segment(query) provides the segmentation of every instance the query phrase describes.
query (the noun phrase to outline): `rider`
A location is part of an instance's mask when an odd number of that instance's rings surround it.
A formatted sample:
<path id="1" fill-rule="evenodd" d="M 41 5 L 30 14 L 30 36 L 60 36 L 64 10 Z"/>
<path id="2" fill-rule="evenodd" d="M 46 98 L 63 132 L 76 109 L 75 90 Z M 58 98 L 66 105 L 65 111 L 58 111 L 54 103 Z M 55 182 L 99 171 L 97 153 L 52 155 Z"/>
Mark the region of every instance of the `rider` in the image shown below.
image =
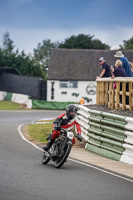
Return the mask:
<path id="1" fill-rule="evenodd" d="M 65 129 L 66 131 L 70 131 L 74 126 L 75 124 L 75 130 L 77 134 L 76 136 L 78 140 L 82 141 L 81 132 L 81 128 L 79 124 L 76 120 L 77 109 L 75 105 L 71 104 L 66 107 L 66 113 L 64 113 L 58 116 L 58 117 L 53 123 L 53 127 L 54 127 L 52 135 L 49 140 L 46 146 L 43 147 L 44 150 L 47 151 L 49 150 L 53 143 L 55 139 L 59 136 L 61 128 Z M 75 140 L 73 137 L 72 143 L 75 144 Z"/>

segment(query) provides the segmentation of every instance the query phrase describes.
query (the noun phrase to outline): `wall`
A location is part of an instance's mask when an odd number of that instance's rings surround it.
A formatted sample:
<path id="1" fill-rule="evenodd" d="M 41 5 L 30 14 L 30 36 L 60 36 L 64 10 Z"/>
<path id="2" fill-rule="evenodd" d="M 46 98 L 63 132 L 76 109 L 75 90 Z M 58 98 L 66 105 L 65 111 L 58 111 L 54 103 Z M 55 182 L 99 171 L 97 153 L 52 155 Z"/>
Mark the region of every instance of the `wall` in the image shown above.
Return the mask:
<path id="1" fill-rule="evenodd" d="M 85 103 L 88 103 L 89 103 L 90 98 L 91 99 L 90 103 L 92 104 L 95 104 L 96 102 L 96 84 L 98 84 L 94 81 L 78 81 L 78 88 L 60 88 L 59 86 L 59 82 L 61 81 L 53 80 L 48 80 L 47 83 L 47 101 L 67 102 L 79 102 L 80 98 L 83 96 L 85 99 Z M 88 102 L 87 101 L 88 99 Z"/>
<path id="2" fill-rule="evenodd" d="M 2 78 L 2 87 L 0 89 L 2 91 L 4 91 L 12 93 L 16 93 L 28 95 L 32 98 L 30 99 L 39 99 L 46 100 L 46 81 L 43 81 L 41 78 L 37 77 L 24 76 L 13 74 L 7 73 L 3 73 Z"/>

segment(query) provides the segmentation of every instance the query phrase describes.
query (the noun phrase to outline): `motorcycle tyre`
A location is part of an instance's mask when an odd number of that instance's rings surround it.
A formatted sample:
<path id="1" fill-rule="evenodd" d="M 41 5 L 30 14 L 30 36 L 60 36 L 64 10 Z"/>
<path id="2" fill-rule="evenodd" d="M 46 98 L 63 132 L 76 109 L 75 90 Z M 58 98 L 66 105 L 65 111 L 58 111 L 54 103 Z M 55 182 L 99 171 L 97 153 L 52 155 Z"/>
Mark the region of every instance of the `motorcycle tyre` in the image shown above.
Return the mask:
<path id="1" fill-rule="evenodd" d="M 42 160 L 41 161 L 43 165 L 44 163 L 44 165 L 48 163 L 50 161 L 49 157 L 47 157 L 43 152 Z"/>
<path id="2" fill-rule="evenodd" d="M 72 144 L 67 144 L 67 148 L 63 157 L 59 163 L 58 162 L 57 164 L 58 158 L 56 159 L 54 164 L 55 168 L 59 168 L 64 164 L 67 159 L 67 157 L 68 157 L 72 147 Z"/>

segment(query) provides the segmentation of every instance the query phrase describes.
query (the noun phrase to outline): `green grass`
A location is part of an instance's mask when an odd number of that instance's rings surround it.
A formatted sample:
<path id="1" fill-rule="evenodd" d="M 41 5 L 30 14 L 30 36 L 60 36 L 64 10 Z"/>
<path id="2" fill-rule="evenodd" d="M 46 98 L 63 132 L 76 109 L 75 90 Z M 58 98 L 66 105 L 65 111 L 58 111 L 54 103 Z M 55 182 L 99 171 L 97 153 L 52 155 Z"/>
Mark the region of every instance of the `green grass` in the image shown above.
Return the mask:
<path id="1" fill-rule="evenodd" d="M 46 139 L 51 132 L 52 134 L 53 126 L 52 128 L 52 123 L 47 123 L 45 124 L 32 124 L 28 125 L 28 132 L 31 137 L 35 140 L 43 143 L 46 143 L 47 141 Z M 54 121 L 53 119 L 52 122 Z"/>
<path id="2" fill-rule="evenodd" d="M 23 105 L 9 101 L 0 101 L 0 110 L 21 110 L 25 109 Z"/>

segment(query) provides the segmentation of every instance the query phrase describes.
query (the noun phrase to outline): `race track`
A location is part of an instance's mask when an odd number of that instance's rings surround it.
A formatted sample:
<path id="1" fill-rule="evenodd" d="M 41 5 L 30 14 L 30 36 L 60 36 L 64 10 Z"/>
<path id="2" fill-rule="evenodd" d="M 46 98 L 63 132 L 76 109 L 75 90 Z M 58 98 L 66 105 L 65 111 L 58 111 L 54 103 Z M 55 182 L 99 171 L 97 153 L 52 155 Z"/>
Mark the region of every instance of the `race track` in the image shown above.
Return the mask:
<path id="1" fill-rule="evenodd" d="M 133 195 L 133 182 L 119 178 L 103 172 L 75 162 L 69 160 L 61 169 L 55 169 L 52 162 L 45 166 L 41 164 L 41 160 L 42 152 L 35 148 L 31 145 L 24 141 L 20 136 L 17 129 L 20 124 L 27 124 L 34 120 L 42 118 L 49 118 L 58 116 L 62 111 L 0 111 L 0 200 L 68 200 L 131 200 Z"/>

